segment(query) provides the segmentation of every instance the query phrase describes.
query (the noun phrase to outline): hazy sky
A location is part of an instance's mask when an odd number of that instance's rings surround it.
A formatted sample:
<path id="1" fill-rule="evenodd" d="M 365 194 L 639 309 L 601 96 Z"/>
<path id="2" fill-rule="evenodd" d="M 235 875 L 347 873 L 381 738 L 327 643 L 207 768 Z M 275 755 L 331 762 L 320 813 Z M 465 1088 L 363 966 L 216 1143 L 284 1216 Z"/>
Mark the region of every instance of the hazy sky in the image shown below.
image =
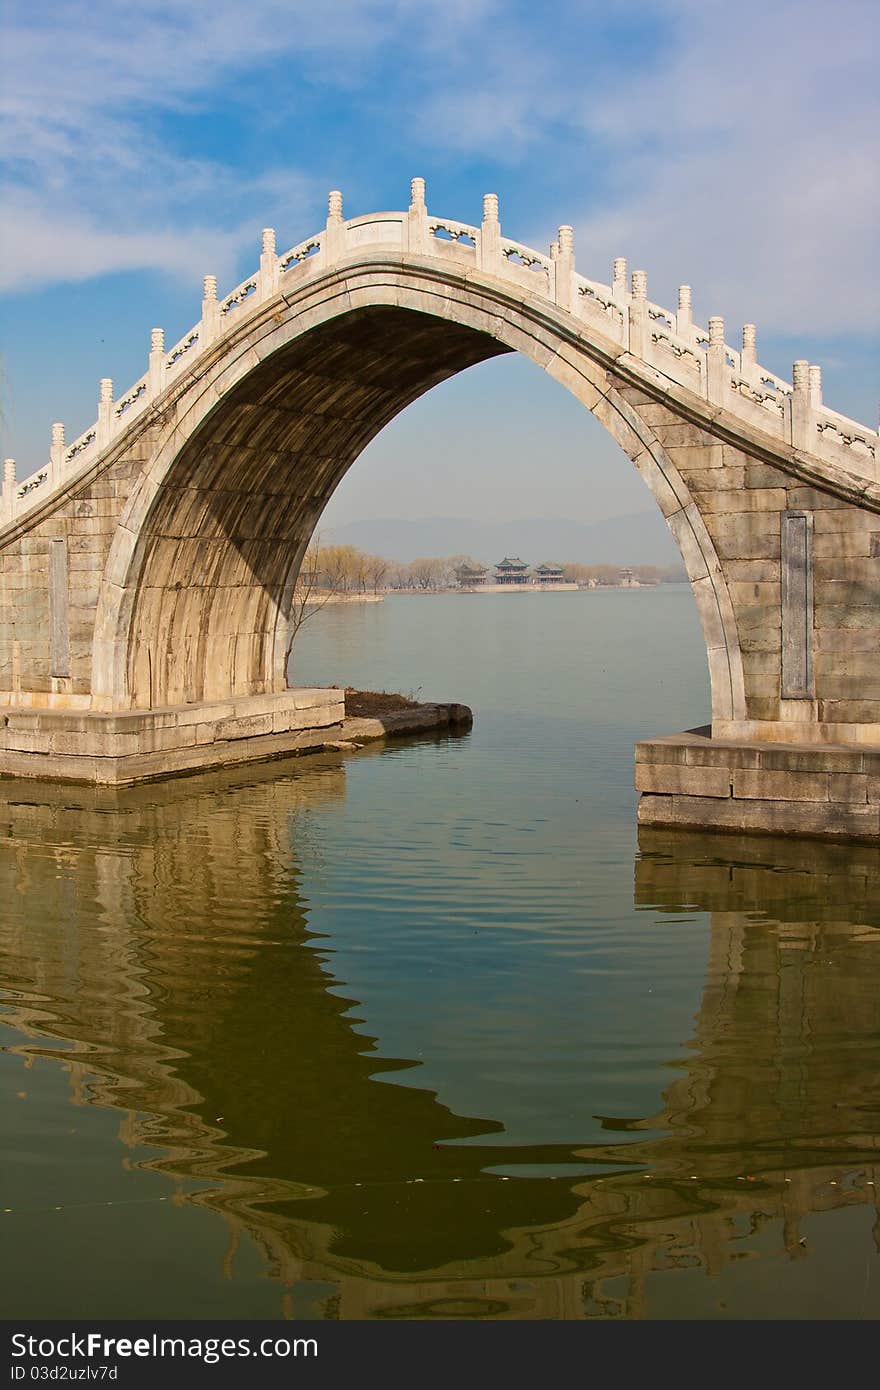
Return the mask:
<path id="1" fill-rule="evenodd" d="M 693 284 L 697 318 L 723 313 L 733 343 L 743 320 L 758 322 L 760 360 L 787 377 L 795 356 L 823 364 L 828 405 L 875 426 L 878 394 L 878 12 L 875 0 L 615 3 L 561 0 L 545 7 L 513 0 L 336 0 L 300 7 L 278 0 L 150 0 L 125 8 L 115 0 L 7 0 L 1 101 L 4 149 L 2 242 L 4 455 L 16 456 L 21 477 L 46 459 L 51 421 L 64 419 L 71 439 L 95 418 L 99 377 L 109 374 L 120 392 L 143 373 L 152 325 L 162 325 L 172 343 L 199 317 L 202 275 L 216 272 L 223 292 L 256 266 L 261 227 L 275 225 L 282 250 L 322 225 L 329 187 L 344 190 L 346 214 L 406 206 L 411 176 L 426 176 L 431 211 L 478 222 L 482 192 L 498 192 L 505 231 L 525 243 L 546 247 L 560 222 L 574 223 L 578 269 L 606 281 L 615 254 L 648 271 L 650 298 L 673 306 L 678 282 Z M 370 447 L 336 497 L 335 520 L 381 515 L 600 516 L 647 508 L 651 501 L 626 460 L 569 398 L 528 363 L 506 358 L 474 369 L 412 408 Z"/>

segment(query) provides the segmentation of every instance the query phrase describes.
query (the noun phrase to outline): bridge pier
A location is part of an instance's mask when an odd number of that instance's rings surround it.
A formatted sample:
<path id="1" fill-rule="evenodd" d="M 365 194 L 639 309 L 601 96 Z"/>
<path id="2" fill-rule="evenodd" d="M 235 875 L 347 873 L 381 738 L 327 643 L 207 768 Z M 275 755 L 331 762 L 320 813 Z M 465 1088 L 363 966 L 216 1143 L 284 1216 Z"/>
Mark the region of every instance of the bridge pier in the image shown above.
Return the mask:
<path id="1" fill-rule="evenodd" d="M 344 692 L 340 689 L 300 689 L 267 696 L 252 696 L 160 708 L 104 713 L 54 708 L 6 708 L 0 718 L 0 777 L 31 778 L 119 786 L 320 750 L 326 741 L 339 737 L 344 719 Z"/>
<path id="2" fill-rule="evenodd" d="M 639 825 L 818 837 L 880 843 L 880 747 L 845 744 L 796 744 L 712 738 L 708 727 L 637 743 L 635 783 L 641 794 L 638 810 Z"/>

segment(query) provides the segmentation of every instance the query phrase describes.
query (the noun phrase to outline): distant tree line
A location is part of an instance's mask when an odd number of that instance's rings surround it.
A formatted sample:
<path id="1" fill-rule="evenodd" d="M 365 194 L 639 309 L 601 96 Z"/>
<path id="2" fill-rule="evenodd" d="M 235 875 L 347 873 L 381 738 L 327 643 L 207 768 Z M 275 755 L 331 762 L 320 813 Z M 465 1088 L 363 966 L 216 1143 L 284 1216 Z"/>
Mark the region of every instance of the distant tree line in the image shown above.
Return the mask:
<path id="1" fill-rule="evenodd" d="M 457 573 L 464 564 L 477 568 L 478 562 L 468 555 L 458 554 L 446 557 L 419 557 L 406 564 L 393 562 L 350 545 L 324 545 L 317 539 L 309 549 L 301 571 L 301 584 L 308 578 L 309 594 L 328 593 L 353 596 L 380 593 L 388 590 L 428 592 L 457 587 Z M 570 562 L 562 565 L 564 581 L 584 585 L 618 585 L 622 566 L 613 564 L 588 564 Z M 678 582 L 686 578 L 681 568 L 646 565 L 628 565 L 633 577 L 643 584 Z"/>
<path id="2" fill-rule="evenodd" d="M 303 565 L 315 573 L 315 584 L 317 588 L 341 594 L 376 594 L 383 591 L 388 585 L 391 563 L 382 557 L 371 554 L 351 545 L 323 545 L 319 541 L 311 546 Z"/>
<path id="3" fill-rule="evenodd" d="M 407 564 L 396 563 L 349 545 L 324 545 L 317 533 L 313 538 L 302 561 L 293 596 L 289 618 L 287 655 L 289 659 L 296 637 L 303 624 L 327 604 L 338 598 L 377 595 L 386 591 L 437 592 L 457 587 L 457 575 L 461 566 L 478 567 L 478 562 L 468 555 L 418 558 Z M 608 564 L 592 565 L 570 563 L 562 566 L 564 580 L 584 585 L 613 585 L 619 583 L 622 566 Z M 628 569 L 634 578 L 645 584 L 681 581 L 686 577 L 681 569 L 630 565 Z"/>
<path id="4" fill-rule="evenodd" d="M 599 585 L 615 585 L 619 583 L 622 565 L 618 564 L 600 564 L 564 563 L 562 567 L 564 579 L 568 582 L 575 582 L 582 585 L 587 585 L 594 582 Z M 640 584 L 655 584 L 685 581 L 686 575 L 681 567 L 662 567 L 651 565 L 628 565 L 626 567 Z"/>

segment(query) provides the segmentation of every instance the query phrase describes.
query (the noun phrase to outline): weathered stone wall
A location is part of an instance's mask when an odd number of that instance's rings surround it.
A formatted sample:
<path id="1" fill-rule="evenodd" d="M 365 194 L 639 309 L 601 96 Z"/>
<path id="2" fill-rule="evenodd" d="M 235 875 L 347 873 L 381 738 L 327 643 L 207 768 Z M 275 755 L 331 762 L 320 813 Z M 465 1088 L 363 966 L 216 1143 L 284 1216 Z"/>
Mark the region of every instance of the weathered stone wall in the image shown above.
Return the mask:
<path id="1" fill-rule="evenodd" d="M 642 794 L 638 810 L 639 823 L 648 826 L 706 827 L 726 831 L 757 831 L 878 842 L 880 838 L 880 747 L 848 743 L 828 743 L 824 746 L 751 740 L 738 742 L 708 736 L 708 731 L 694 730 L 636 744 L 635 786 Z"/>
<path id="2" fill-rule="evenodd" d="M 811 485 L 683 420 L 636 389 L 623 387 L 622 393 L 655 434 L 687 486 L 712 539 L 735 613 L 745 688 L 745 718 L 712 721 L 716 735 L 799 741 L 806 725 L 824 726 L 818 741 L 880 739 L 880 523 L 880 515 Z M 803 559 L 803 577 L 811 592 L 804 613 L 796 595 L 784 595 L 783 531 L 791 516 L 803 517 L 809 551 Z M 806 685 L 784 687 L 783 625 L 788 606 L 802 623 L 807 673 Z"/>
<path id="3" fill-rule="evenodd" d="M 344 694 L 340 689 L 299 689 L 270 696 L 246 697 L 145 710 L 106 714 L 66 709 L 11 709 L 0 724 L 0 773 L 5 776 L 123 786 L 175 775 L 324 749 L 329 735 L 338 739 L 344 727 Z"/>
<path id="4" fill-rule="evenodd" d="M 34 519 L 0 548 L 0 701 L 7 704 L 40 706 L 50 703 L 87 707 L 91 701 L 93 645 L 96 609 L 110 549 L 134 484 L 140 479 L 152 456 L 156 435 L 156 427 L 146 429 L 112 462 L 47 509 L 48 514 Z M 60 544 L 62 559 L 53 579 L 53 544 Z M 65 617 L 61 633 L 57 630 L 59 608 Z"/>

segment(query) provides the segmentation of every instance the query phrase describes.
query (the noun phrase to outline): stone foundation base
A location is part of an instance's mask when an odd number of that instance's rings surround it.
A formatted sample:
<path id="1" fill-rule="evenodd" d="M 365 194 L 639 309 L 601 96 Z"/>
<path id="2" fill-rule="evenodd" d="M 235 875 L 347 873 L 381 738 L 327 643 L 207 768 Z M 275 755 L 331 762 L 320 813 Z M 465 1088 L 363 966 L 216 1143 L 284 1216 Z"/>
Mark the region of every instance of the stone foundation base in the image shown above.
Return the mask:
<path id="1" fill-rule="evenodd" d="M 880 749 L 841 744 L 810 746 L 715 740 L 705 728 L 636 744 L 636 787 L 642 794 L 637 812 L 640 825 L 806 836 L 880 843 Z"/>
<path id="2" fill-rule="evenodd" d="M 341 737 L 344 720 L 344 691 L 335 689 L 292 689 L 276 695 L 235 698 L 225 701 L 105 714 L 54 709 L 7 709 L 0 712 L 0 776 L 68 781 L 111 786 L 127 786 L 154 779 L 319 750 L 329 741 Z"/>
<path id="3" fill-rule="evenodd" d="M 344 726 L 344 738 L 353 741 L 358 745 L 391 737 L 399 737 L 421 733 L 451 731 L 461 732 L 470 728 L 473 722 L 473 714 L 469 707 L 459 704 L 442 704 L 426 703 L 404 709 L 388 711 L 381 715 L 373 717 L 347 717 Z"/>

